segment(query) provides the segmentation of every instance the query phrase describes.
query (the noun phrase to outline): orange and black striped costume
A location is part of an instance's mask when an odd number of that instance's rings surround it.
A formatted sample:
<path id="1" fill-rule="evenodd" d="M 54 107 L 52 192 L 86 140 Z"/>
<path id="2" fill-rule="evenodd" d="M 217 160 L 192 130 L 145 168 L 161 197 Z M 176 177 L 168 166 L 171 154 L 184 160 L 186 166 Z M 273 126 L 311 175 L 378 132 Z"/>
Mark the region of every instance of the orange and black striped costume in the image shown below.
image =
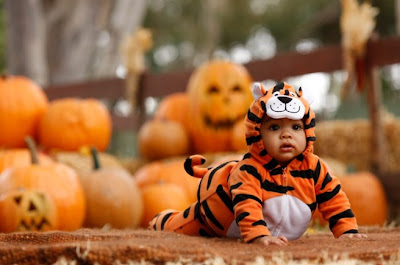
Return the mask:
<path id="1" fill-rule="evenodd" d="M 197 201 L 184 211 L 166 210 L 157 215 L 150 223 L 150 228 L 156 230 L 167 230 L 190 235 L 239 237 L 247 243 L 260 236 L 285 236 L 290 240 L 299 238 L 305 231 L 309 225 L 313 213 L 317 207 L 325 219 L 329 221 L 329 226 L 335 238 L 345 233 L 358 233 L 358 226 L 348 200 L 337 178 L 329 174 L 327 165 L 313 153 L 313 143 L 316 138 L 314 133 L 315 121 L 315 115 L 302 95 L 301 88 L 298 92 L 291 86 L 285 83 L 280 83 L 266 92 L 261 84 L 256 84 L 253 93 L 255 100 L 251 105 L 245 119 L 246 137 L 249 152 L 245 154 L 242 160 L 228 162 L 210 169 L 197 167 L 205 162 L 203 157 L 196 155 L 189 157 L 184 165 L 187 172 L 193 176 L 202 177 L 197 194 Z M 261 123 L 265 114 L 274 118 L 288 117 L 295 119 L 303 119 L 307 142 L 307 146 L 303 153 L 294 159 L 284 168 L 272 157 L 264 147 L 260 132 Z"/>

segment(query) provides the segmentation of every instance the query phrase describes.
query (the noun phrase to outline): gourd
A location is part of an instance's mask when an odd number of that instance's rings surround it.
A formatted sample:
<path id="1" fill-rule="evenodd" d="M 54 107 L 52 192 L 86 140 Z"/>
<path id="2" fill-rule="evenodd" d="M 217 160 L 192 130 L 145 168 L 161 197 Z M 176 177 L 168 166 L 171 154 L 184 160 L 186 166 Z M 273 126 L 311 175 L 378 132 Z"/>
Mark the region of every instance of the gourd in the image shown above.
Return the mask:
<path id="1" fill-rule="evenodd" d="M 101 227 L 107 224 L 115 228 L 135 228 L 139 226 L 142 220 L 143 204 L 141 194 L 136 182 L 128 172 L 121 168 L 101 168 L 96 148 L 91 149 L 93 161 L 93 169 L 91 172 L 81 173 L 80 178 L 85 192 L 85 196 L 87 203 L 86 217 L 84 223 L 85 227 Z"/>

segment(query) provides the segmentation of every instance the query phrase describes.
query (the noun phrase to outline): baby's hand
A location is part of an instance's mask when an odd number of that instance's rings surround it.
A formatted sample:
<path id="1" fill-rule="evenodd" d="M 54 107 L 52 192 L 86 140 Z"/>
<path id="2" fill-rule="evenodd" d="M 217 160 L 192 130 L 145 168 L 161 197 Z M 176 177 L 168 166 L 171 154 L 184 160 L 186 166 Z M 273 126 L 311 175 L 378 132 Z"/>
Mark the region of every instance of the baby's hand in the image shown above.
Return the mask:
<path id="1" fill-rule="evenodd" d="M 272 244 L 283 246 L 284 246 L 288 245 L 288 241 L 286 237 L 282 236 L 275 237 L 273 236 L 264 236 L 262 237 L 257 238 L 252 242 L 254 243 L 261 244 L 265 246 Z"/>
<path id="2" fill-rule="evenodd" d="M 362 233 L 353 234 L 349 233 L 347 234 L 343 234 L 340 236 L 339 237 L 340 239 L 347 238 L 365 238 L 369 237 L 365 234 L 360 234 Z"/>

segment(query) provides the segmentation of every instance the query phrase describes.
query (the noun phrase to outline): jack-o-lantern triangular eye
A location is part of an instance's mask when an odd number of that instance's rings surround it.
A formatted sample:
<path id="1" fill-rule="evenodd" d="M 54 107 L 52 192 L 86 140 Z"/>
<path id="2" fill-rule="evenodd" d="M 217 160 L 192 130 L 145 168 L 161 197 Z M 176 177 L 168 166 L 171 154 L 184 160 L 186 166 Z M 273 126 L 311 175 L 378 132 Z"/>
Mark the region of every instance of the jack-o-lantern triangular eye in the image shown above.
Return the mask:
<path id="1" fill-rule="evenodd" d="M 23 196 L 15 196 L 13 199 L 18 206 L 21 202 L 22 198 L 22 197 Z"/>
<path id="2" fill-rule="evenodd" d="M 29 203 L 29 207 L 28 211 L 36 211 L 37 208 L 33 202 L 31 202 Z"/>
<path id="3" fill-rule="evenodd" d="M 237 86 L 232 87 L 232 92 L 241 92 L 242 90 L 242 89 L 239 85 L 235 85 Z"/>
<path id="4" fill-rule="evenodd" d="M 218 87 L 214 85 L 212 85 L 208 88 L 207 92 L 210 94 L 219 93 L 219 91 L 220 91 Z"/>

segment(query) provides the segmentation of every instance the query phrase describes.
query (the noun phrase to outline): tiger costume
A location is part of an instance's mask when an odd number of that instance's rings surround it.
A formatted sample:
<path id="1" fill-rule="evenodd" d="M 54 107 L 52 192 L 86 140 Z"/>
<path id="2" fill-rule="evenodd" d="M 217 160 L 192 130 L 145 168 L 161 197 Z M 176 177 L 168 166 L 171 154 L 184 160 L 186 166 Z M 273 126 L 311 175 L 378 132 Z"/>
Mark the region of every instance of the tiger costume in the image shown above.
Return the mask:
<path id="1" fill-rule="evenodd" d="M 350 204 L 337 178 L 329 174 L 327 165 L 317 156 L 313 154 L 313 143 L 316 139 L 314 132 L 315 122 L 315 115 L 308 102 L 303 96 L 301 88 L 297 91 L 291 86 L 286 83 L 280 83 L 266 91 L 260 83 L 255 83 L 253 87 L 253 95 L 255 99 L 251 105 L 244 121 L 246 129 L 245 135 L 249 152 L 245 155 L 241 161 L 230 161 L 210 169 L 198 167 L 206 161 L 202 156 L 196 155 L 187 158 L 184 164 L 185 169 L 190 175 L 201 178 L 197 195 L 197 201 L 184 211 L 165 210 L 152 219 L 149 225 L 149 229 L 160 230 L 167 230 L 190 235 L 242 238 L 246 243 L 262 236 L 284 236 L 291 241 L 303 235 L 310 223 L 313 212 L 318 208 L 324 218 L 329 221 L 329 226 L 334 236 L 338 237 L 345 233 L 358 233 L 358 227 L 355 217 L 350 208 Z M 304 151 L 290 162 L 286 167 L 282 167 L 266 150 L 260 133 L 261 124 L 265 114 L 274 119 L 287 118 L 294 120 L 303 120 L 306 139 L 306 147 Z"/>

